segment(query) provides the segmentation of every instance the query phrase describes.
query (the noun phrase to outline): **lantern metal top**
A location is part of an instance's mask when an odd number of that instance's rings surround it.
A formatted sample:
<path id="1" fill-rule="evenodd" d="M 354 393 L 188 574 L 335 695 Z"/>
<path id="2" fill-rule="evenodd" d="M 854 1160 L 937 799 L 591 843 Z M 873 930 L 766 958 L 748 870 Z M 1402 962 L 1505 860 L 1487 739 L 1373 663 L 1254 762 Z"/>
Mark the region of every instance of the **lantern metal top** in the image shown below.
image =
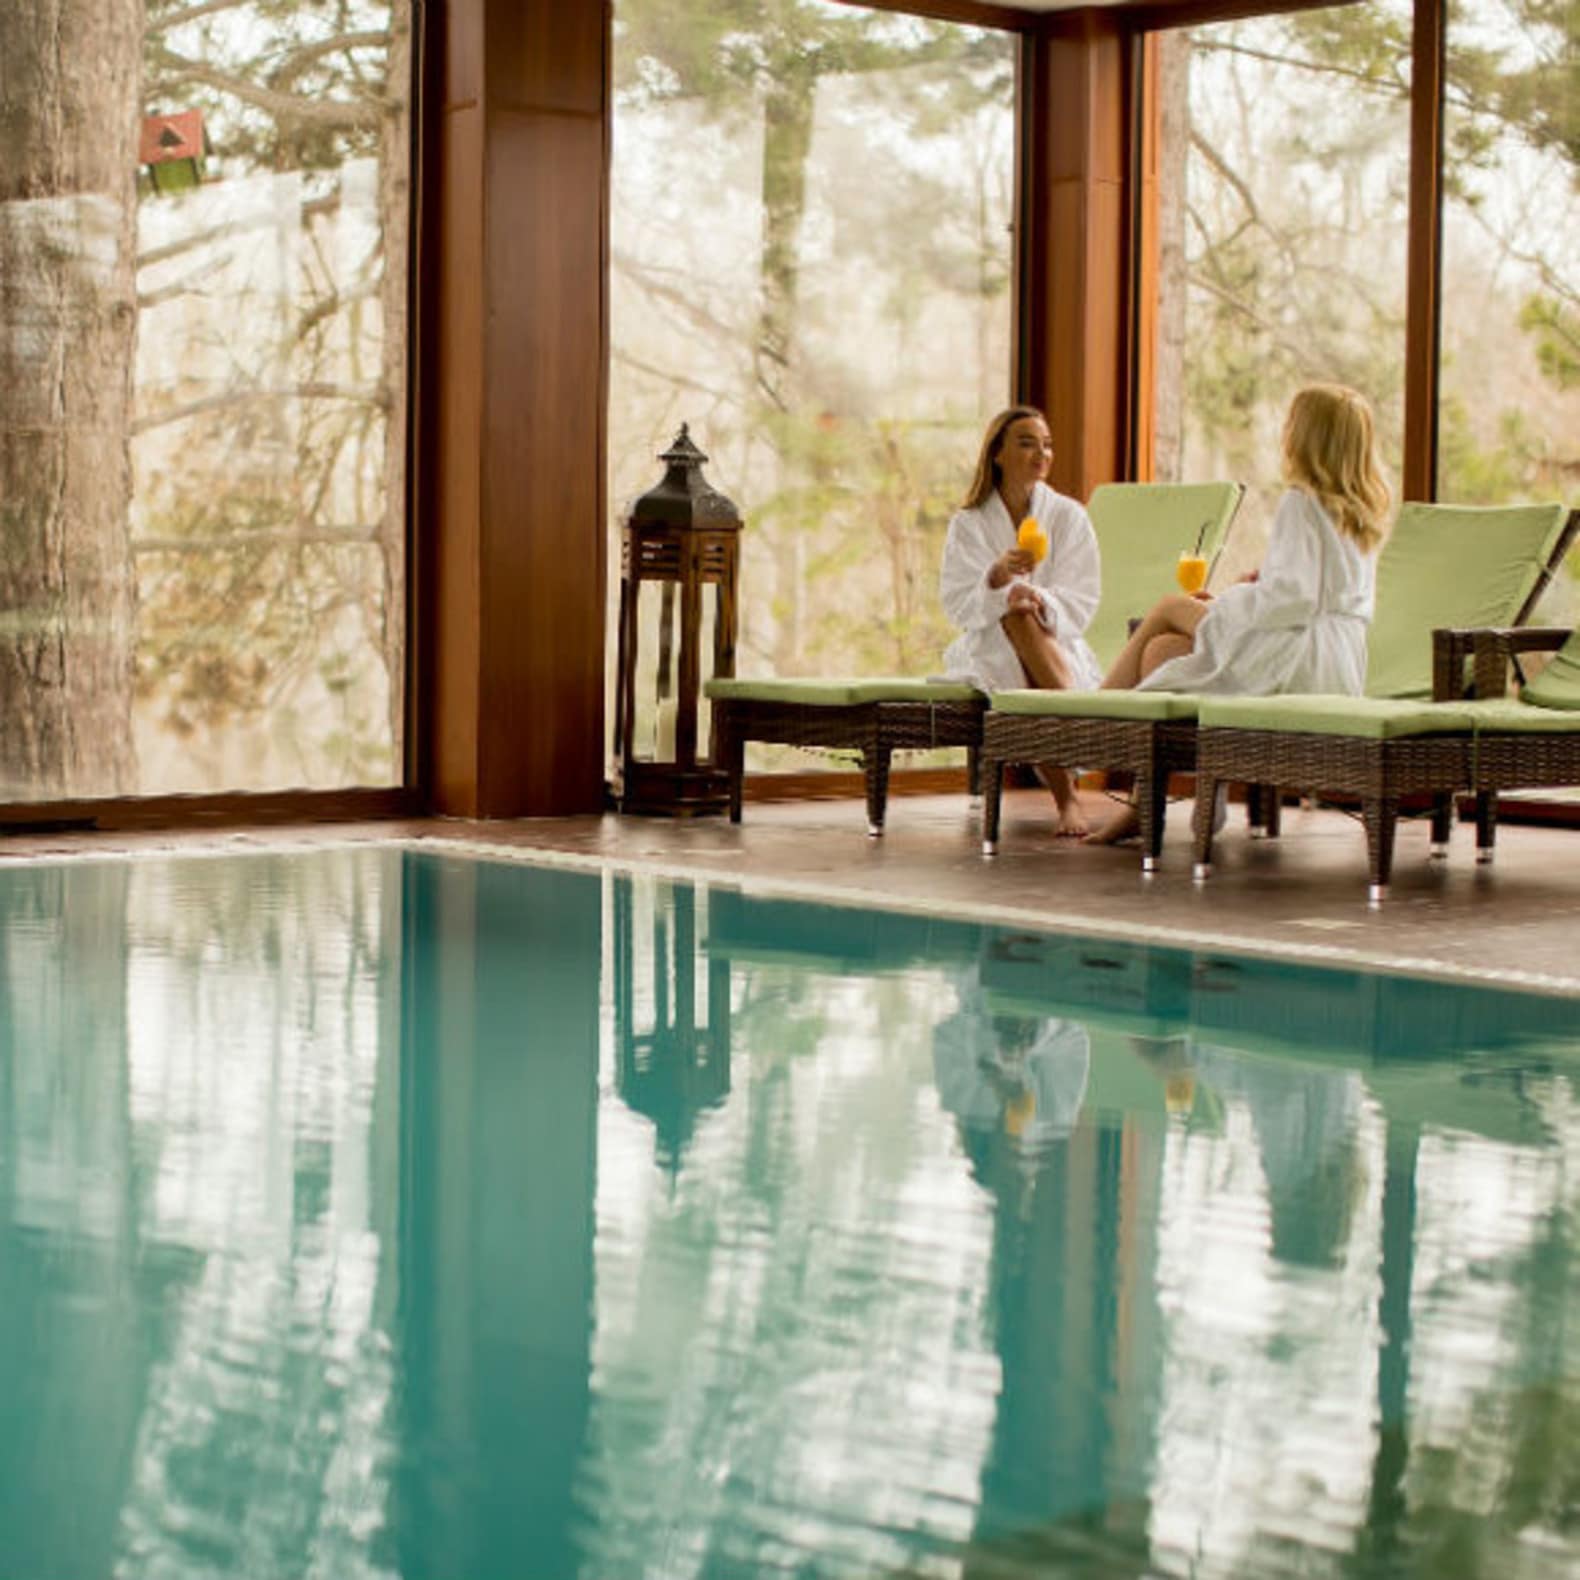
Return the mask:
<path id="1" fill-rule="evenodd" d="M 656 486 L 638 498 L 631 507 L 629 519 L 632 524 L 652 523 L 696 527 L 738 529 L 741 523 L 738 511 L 732 501 L 712 487 L 703 476 L 701 467 L 709 459 L 690 438 L 688 425 L 683 423 L 674 441 L 659 457 L 666 465 L 665 475 Z"/>

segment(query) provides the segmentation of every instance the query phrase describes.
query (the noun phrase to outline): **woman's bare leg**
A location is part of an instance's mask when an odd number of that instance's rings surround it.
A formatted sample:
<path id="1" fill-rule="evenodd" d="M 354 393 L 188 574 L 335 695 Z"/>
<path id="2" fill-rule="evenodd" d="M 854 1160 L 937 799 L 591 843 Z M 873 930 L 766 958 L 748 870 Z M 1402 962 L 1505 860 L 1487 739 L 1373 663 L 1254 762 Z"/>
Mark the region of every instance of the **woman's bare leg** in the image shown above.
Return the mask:
<path id="1" fill-rule="evenodd" d="M 1032 687 L 1036 689 L 1064 690 L 1070 688 L 1072 676 L 1068 660 L 1050 632 L 1042 624 L 1035 614 L 1029 611 L 1015 611 L 1005 615 L 1000 623 Z"/>
<path id="2" fill-rule="evenodd" d="M 1192 636 L 1171 630 L 1161 632 L 1146 641 L 1139 658 L 1140 677 L 1145 678 L 1164 663 L 1193 651 Z M 1133 837 L 1141 832 L 1139 814 L 1133 803 L 1122 804 L 1111 819 L 1098 830 L 1087 836 L 1087 844 L 1110 844 Z"/>
<path id="3" fill-rule="evenodd" d="M 1000 623 L 1018 657 L 1029 684 L 1037 689 L 1062 690 L 1070 688 L 1071 672 L 1067 657 L 1037 616 L 1030 611 L 1017 611 L 1005 615 Z M 1071 776 L 1064 767 L 1053 764 L 1038 764 L 1036 772 L 1054 796 L 1058 813 L 1056 832 L 1059 837 L 1084 837 L 1089 830 Z"/>
<path id="4" fill-rule="evenodd" d="M 1190 636 L 1174 632 L 1168 632 L 1153 638 L 1146 646 L 1141 659 L 1141 678 L 1145 679 L 1165 663 L 1192 652 L 1194 644 Z"/>
<path id="5" fill-rule="evenodd" d="M 1142 661 L 1149 644 L 1162 635 L 1174 635 L 1193 640 L 1196 628 L 1210 607 L 1208 603 L 1185 594 L 1173 594 L 1165 597 L 1145 616 L 1112 665 L 1102 684 L 1104 689 L 1130 689 L 1137 685 L 1143 674 Z"/>

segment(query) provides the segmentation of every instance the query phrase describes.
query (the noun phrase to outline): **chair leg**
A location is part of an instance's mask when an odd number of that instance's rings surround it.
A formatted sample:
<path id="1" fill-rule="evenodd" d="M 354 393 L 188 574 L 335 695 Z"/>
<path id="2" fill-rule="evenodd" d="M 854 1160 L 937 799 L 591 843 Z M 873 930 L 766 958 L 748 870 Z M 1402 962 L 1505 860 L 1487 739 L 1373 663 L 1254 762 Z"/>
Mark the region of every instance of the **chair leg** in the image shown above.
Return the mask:
<path id="1" fill-rule="evenodd" d="M 714 727 L 718 760 L 728 777 L 728 816 L 731 823 L 740 824 L 742 816 L 745 737 L 727 707 L 716 707 Z"/>
<path id="2" fill-rule="evenodd" d="M 1479 864 L 1489 864 L 1493 861 L 1497 823 L 1497 792 L 1484 790 L 1477 793 L 1476 801 L 1477 849 L 1476 859 Z"/>
<path id="3" fill-rule="evenodd" d="M 1136 775 L 1135 802 L 1139 818 L 1143 873 L 1150 874 L 1156 870 L 1160 859 L 1166 815 L 1167 789 L 1167 774 L 1158 771 L 1155 765 L 1149 765 Z"/>
<path id="4" fill-rule="evenodd" d="M 980 768 L 983 799 L 983 855 L 988 856 L 996 855 L 1000 828 L 1003 776 L 1007 764 L 1001 760 L 988 757 L 983 760 Z"/>
<path id="5" fill-rule="evenodd" d="M 1377 904 L 1385 897 L 1390 879 L 1399 802 L 1397 797 L 1373 797 L 1363 801 L 1363 819 L 1367 836 L 1370 884 L 1367 897 L 1370 903 Z"/>
<path id="6" fill-rule="evenodd" d="M 980 750 L 975 747 L 968 747 L 967 755 L 968 794 L 973 801 L 982 795 L 981 780 L 982 767 Z"/>
<path id="7" fill-rule="evenodd" d="M 1196 781 L 1196 799 L 1193 820 L 1193 878 L 1198 881 L 1205 880 L 1210 874 L 1218 781 L 1198 771 Z"/>
<path id="8" fill-rule="evenodd" d="M 1280 838 L 1282 802 L 1281 790 L 1278 785 L 1264 785 L 1262 789 L 1263 805 L 1263 824 L 1266 839 Z"/>
<path id="9" fill-rule="evenodd" d="M 863 752 L 869 837 L 877 838 L 883 835 L 891 755 L 890 747 L 872 743 Z"/>
<path id="10" fill-rule="evenodd" d="M 1246 818 L 1248 830 L 1252 838 L 1262 838 L 1263 826 L 1263 799 L 1262 786 L 1256 783 L 1247 783 L 1245 787 L 1246 799 Z M 1200 786 L 1198 782 L 1198 797 L 1200 794 Z"/>
<path id="11" fill-rule="evenodd" d="M 1435 793 L 1432 800 L 1430 856 L 1434 859 L 1444 858 L 1448 855 L 1454 815 L 1454 797 L 1452 792 Z"/>

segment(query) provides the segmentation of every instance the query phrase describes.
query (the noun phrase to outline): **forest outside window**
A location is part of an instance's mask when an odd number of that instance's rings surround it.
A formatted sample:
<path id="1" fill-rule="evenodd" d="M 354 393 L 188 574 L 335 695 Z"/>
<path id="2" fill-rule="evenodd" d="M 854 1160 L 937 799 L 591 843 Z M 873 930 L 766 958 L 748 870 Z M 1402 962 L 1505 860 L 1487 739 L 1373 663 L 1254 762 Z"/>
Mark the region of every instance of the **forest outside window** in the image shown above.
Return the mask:
<path id="1" fill-rule="evenodd" d="M 1500 503 L 1529 498 L 1580 500 L 1580 159 L 1580 93 L 1576 92 L 1575 39 L 1580 10 L 1575 0 L 1455 0 L 1448 8 L 1438 473 L 1438 497 L 1465 503 Z M 1573 575 L 1559 578 L 1549 593 L 1549 614 L 1570 621 L 1577 607 Z"/>
<path id="2" fill-rule="evenodd" d="M 1174 30 L 1158 34 L 1158 197 L 1155 214 L 1158 285 L 1155 303 L 1152 476 L 1162 480 L 1236 478 L 1249 489 L 1222 568 L 1229 575 L 1257 563 L 1280 485 L 1280 430 L 1290 397 L 1303 382 L 1340 381 L 1363 391 L 1377 412 L 1381 453 L 1392 481 L 1400 479 L 1404 384 L 1411 15 L 1407 0 L 1378 1 Z"/>
<path id="3" fill-rule="evenodd" d="M 0 635 L 0 800 L 395 785 L 402 779 L 404 703 L 406 316 L 411 75 L 410 0 L 342 0 L 312 7 L 270 0 L 106 6 L 99 0 L 63 0 L 56 7 L 7 6 L 0 26 L 9 140 L 0 182 L 0 368 L 8 395 L 0 425 L 6 623 Z"/>
<path id="4" fill-rule="evenodd" d="M 709 457 L 708 480 L 735 500 L 744 519 L 738 673 L 785 676 L 858 672 L 924 675 L 937 669 L 948 638 L 935 592 L 946 522 L 968 482 L 983 421 L 1010 396 L 1016 35 L 819 0 L 713 6 L 698 0 L 616 0 L 611 215 L 610 530 L 615 574 L 622 510 L 661 475 L 656 459 L 684 421 Z M 638 752 L 660 729 L 649 694 L 637 715 Z M 791 765 L 777 748 L 752 751 L 756 766 Z M 794 767 L 847 766 L 797 756 Z M 655 652 L 654 633 L 642 633 L 641 651 Z"/>

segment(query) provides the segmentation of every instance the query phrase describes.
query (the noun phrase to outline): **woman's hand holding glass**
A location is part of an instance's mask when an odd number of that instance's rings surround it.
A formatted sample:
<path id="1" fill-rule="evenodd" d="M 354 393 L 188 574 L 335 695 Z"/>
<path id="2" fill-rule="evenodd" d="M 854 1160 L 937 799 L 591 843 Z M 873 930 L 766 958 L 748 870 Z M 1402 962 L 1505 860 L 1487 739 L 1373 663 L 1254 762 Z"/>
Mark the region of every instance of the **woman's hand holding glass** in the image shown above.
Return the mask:
<path id="1" fill-rule="evenodd" d="M 994 561 L 988 576 L 988 585 L 994 589 L 1001 588 L 1017 577 L 1029 574 L 1035 564 L 1034 556 L 1027 550 L 1016 547 L 1007 551 Z"/>

